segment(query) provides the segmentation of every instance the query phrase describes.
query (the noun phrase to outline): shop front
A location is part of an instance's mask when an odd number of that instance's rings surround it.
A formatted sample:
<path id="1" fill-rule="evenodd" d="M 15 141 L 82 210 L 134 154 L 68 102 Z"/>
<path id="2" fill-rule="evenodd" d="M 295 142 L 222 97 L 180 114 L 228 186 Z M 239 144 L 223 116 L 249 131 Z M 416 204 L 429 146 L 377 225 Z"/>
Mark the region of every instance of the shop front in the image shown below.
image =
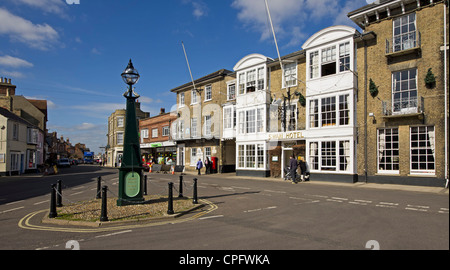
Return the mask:
<path id="1" fill-rule="evenodd" d="M 162 165 L 176 165 L 177 161 L 177 149 L 175 143 L 171 142 L 157 142 L 155 143 L 146 143 L 140 145 L 143 163 L 154 163 Z"/>

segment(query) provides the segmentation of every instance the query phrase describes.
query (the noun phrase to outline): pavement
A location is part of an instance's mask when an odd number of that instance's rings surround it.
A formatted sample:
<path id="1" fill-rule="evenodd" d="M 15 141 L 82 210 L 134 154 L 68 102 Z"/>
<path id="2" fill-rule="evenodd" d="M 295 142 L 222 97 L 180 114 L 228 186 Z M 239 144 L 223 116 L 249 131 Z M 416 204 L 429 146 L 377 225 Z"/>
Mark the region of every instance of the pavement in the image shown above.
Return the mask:
<path id="1" fill-rule="evenodd" d="M 313 185 L 326 185 L 359 188 L 383 189 L 388 190 L 397 190 L 417 192 L 422 192 L 440 194 L 449 194 L 449 189 L 445 187 L 436 187 L 422 186 L 406 185 L 386 184 L 358 182 L 354 183 L 346 183 L 326 181 L 316 181 L 312 180 L 314 181 L 310 181 L 299 183 L 302 184 L 306 183 Z M 222 173 L 220 174 L 208 174 L 208 177 L 220 178 L 233 179 L 249 179 L 265 181 L 281 182 L 285 181 L 281 178 L 265 177 L 238 176 L 234 173 Z M 0 176 L 0 182 L 8 181 L 13 180 L 19 178 L 30 178 L 49 177 L 47 176 L 43 176 L 42 173 L 31 173 L 27 174 L 11 176 Z M 197 172 L 192 172 L 188 171 L 183 173 L 183 175 L 189 175 L 193 177 L 197 176 Z M 58 176 L 56 175 L 48 175 L 51 176 Z M 152 174 L 158 174 L 156 173 L 149 173 Z M 109 167 L 103 167 L 106 168 L 111 168 Z M 178 175 L 180 173 L 175 173 Z M 206 174 L 202 174 L 203 176 Z"/>
<path id="2" fill-rule="evenodd" d="M 393 190 L 397 190 L 417 192 L 421 192 L 443 194 L 449 194 L 449 189 L 444 187 L 415 186 L 411 185 L 382 184 L 374 183 L 366 183 L 362 182 L 350 183 L 346 183 L 326 181 L 307 181 L 307 182 L 298 183 L 300 184 L 323 185 L 341 186 L 345 187 L 362 188 L 382 189 Z M 234 173 L 223 173 L 221 174 L 209 174 L 208 177 L 224 178 L 231 179 L 249 179 L 265 181 L 283 182 L 284 180 L 280 178 L 266 177 L 252 177 L 248 176 L 242 177 L 243 176 L 238 176 Z M 188 175 L 195 176 L 198 174 L 195 172 L 186 172 L 183 174 Z"/>

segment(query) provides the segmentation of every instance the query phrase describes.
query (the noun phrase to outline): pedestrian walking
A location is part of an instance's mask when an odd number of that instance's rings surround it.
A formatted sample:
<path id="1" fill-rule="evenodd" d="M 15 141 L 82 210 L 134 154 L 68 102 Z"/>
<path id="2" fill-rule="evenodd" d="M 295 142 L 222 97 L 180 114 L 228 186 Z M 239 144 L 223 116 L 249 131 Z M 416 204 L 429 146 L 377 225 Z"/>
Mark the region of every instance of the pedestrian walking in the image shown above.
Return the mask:
<path id="1" fill-rule="evenodd" d="M 299 163 L 300 171 L 300 177 L 301 181 L 306 181 L 306 173 L 307 169 L 306 167 L 306 163 L 303 158 L 304 157 L 300 157 Z"/>
<path id="2" fill-rule="evenodd" d="M 297 168 L 297 160 L 296 160 L 294 155 L 293 154 L 290 158 L 290 165 L 289 163 L 290 168 L 290 172 L 292 179 L 292 183 L 294 184 L 298 183 L 296 181 L 297 172 L 296 174 Z"/>
<path id="3" fill-rule="evenodd" d="M 196 168 L 198 171 L 198 175 L 202 175 L 201 174 L 200 170 L 203 168 L 203 163 L 199 157 L 199 159 L 197 163 Z"/>
<path id="4" fill-rule="evenodd" d="M 205 162 L 205 174 L 210 174 L 211 172 L 211 162 L 208 157 L 206 157 Z"/>

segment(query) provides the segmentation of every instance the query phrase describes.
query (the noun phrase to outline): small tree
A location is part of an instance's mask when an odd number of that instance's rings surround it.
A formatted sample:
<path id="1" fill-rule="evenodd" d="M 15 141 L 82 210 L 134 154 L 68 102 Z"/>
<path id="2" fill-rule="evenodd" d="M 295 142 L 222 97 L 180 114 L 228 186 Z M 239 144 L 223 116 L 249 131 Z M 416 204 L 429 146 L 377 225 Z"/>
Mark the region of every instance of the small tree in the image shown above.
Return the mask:
<path id="1" fill-rule="evenodd" d="M 377 96 L 378 92 L 378 86 L 376 86 L 376 85 L 370 77 L 369 86 L 369 91 L 372 97 L 373 97 Z"/>
<path id="2" fill-rule="evenodd" d="M 425 82 L 426 87 L 432 89 L 430 88 L 434 88 L 436 84 L 436 79 L 434 75 L 431 70 L 433 68 L 429 68 L 424 80 Z"/>

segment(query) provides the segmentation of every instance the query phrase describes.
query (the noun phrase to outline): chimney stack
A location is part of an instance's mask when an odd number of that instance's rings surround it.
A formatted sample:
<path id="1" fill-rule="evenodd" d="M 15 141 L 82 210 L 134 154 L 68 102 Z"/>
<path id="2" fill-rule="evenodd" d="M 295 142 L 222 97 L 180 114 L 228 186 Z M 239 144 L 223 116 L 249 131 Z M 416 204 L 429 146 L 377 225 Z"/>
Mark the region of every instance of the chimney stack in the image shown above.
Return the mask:
<path id="1" fill-rule="evenodd" d="M 165 108 L 160 108 L 160 114 L 164 114 L 165 112 Z"/>
<path id="2" fill-rule="evenodd" d="M 0 82 L 0 96 L 11 96 L 15 95 L 15 92 L 16 86 L 11 84 L 11 80 L 9 77 L 9 79 L 5 77 L 1 77 Z"/>

